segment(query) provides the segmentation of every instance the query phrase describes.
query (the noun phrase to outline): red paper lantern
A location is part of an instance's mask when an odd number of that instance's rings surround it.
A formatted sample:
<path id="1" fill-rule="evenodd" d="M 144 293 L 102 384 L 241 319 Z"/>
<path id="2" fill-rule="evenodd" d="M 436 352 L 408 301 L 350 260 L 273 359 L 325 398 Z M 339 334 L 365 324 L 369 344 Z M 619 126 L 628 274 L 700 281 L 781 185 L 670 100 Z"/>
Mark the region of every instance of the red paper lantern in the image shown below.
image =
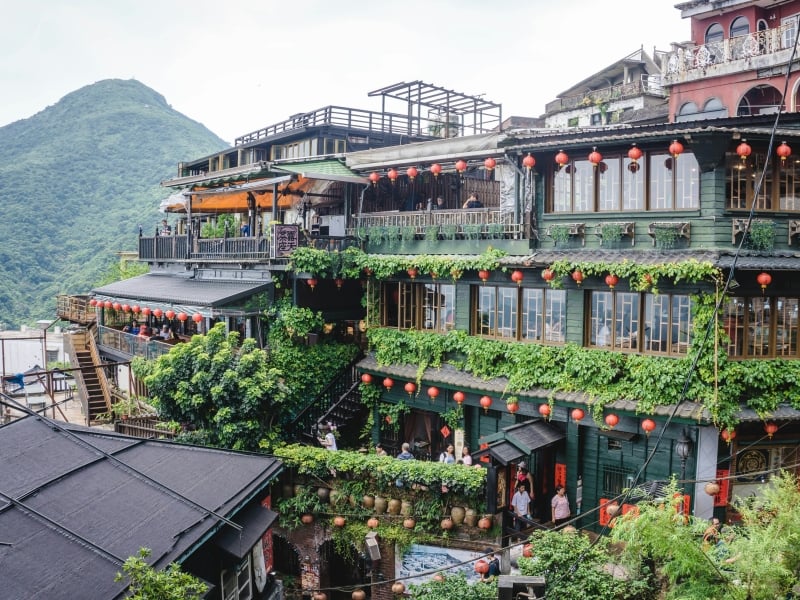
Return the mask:
<path id="1" fill-rule="evenodd" d="M 416 386 L 417 385 L 412 382 L 407 382 L 404 387 L 404 389 L 409 396 L 413 395 L 416 390 Z"/>
<path id="2" fill-rule="evenodd" d="M 166 317 L 166 318 L 170 320 L 174 319 L 176 312 L 175 314 L 174 310 L 169 309 L 164 313 Z"/>
<path id="3" fill-rule="evenodd" d="M 610 274 L 605 277 L 605 281 L 609 288 L 613 290 L 614 288 L 617 284 L 619 280 L 619 278 L 614 274 Z"/>
<path id="4" fill-rule="evenodd" d="M 596 150 L 596 147 L 594 147 L 592 152 L 588 155 L 588 159 L 593 165 L 595 168 L 602 160 L 602 154 Z"/>
<path id="5" fill-rule="evenodd" d="M 411 279 L 415 279 L 419 273 L 418 269 L 416 267 L 412 267 L 408 269 L 407 268 L 407 273 Z"/>
<path id="6" fill-rule="evenodd" d="M 372 378 L 371 374 L 367 373 L 363 373 L 361 376 L 361 380 L 363 383 L 368 385 L 372 382 Z"/>
<path id="7" fill-rule="evenodd" d="M 414 167 L 412 166 L 407 169 L 406 173 L 409 179 L 412 181 L 418 176 L 418 170 Z"/>
<path id="8" fill-rule="evenodd" d="M 485 282 L 489 279 L 490 275 L 490 271 L 481 269 L 483 270 L 478 270 L 478 275 L 480 279 L 484 282 Z"/>
<path id="9" fill-rule="evenodd" d="M 555 272 L 549 268 L 546 268 L 542 271 L 541 275 L 544 280 L 549 283 L 555 279 Z"/>
<path id="10" fill-rule="evenodd" d="M 491 157 L 484 159 L 484 167 L 489 171 L 493 170 L 496 166 L 496 164 L 497 164 L 495 159 Z"/>
<path id="11" fill-rule="evenodd" d="M 684 145 L 677 140 L 674 140 L 669 147 L 669 153 L 677 160 L 678 156 L 684 152 Z"/>
<path id="12" fill-rule="evenodd" d="M 434 163 L 430 168 L 431 173 L 433 174 L 435 178 L 438 178 L 442 170 L 442 168 L 440 164 L 436 163 Z"/>
<path id="13" fill-rule="evenodd" d="M 582 272 L 578 269 L 576 269 L 571 275 L 572 278 L 579 287 L 584 279 L 584 276 Z"/>
<path id="14" fill-rule="evenodd" d="M 149 317 L 152 311 L 149 307 L 144 307 L 141 309 L 141 313 L 146 317 Z"/>
<path id="15" fill-rule="evenodd" d="M 123 312 L 127 313 L 130 312 L 130 306 L 127 304 L 123 304 L 121 308 L 122 308 Z"/>
<path id="16" fill-rule="evenodd" d="M 179 321 L 184 322 L 188 319 L 188 317 L 187 313 L 183 312 L 180 312 L 177 316 L 177 317 Z"/>
<path id="17" fill-rule="evenodd" d="M 651 432 L 655 430 L 657 424 L 651 419 L 647 418 L 642 421 L 641 426 L 645 432 L 648 437 Z"/>
<path id="18" fill-rule="evenodd" d="M 112 307 L 112 303 L 110 300 L 106 300 L 103 304 L 104 308 L 109 309 L 113 308 Z"/>
<path id="19" fill-rule="evenodd" d="M 313 290 L 314 290 L 318 283 L 317 279 L 312 277 L 307 280 L 306 281 L 307 285 Z"/>
<path id="20" fill-rule="evenodd" d="M 776 150 L 777 155 L 781 158 L 781 164 L 784 164 L 787 158 L 791 155 L 792 151 L 790 146 L 784 141 Z"/>
<path id="21" fill-rule="evenodd" d="M 114 311 L 119 311 L 121 308 L 121 304 L 118 302 L 113 302 L 112 307 Z"/>
<path id="22" fill-rule="evenodd" d="M 523 158 L 522 163 L 523 167 L 530 171 L 535 165 L 536 163 L 535 158 L 529 153 Z"/>
<path id="23" fill-rule="evenodd" d="M 460 160 L 456 161 L 455 166 L 456 171 L 460 174 L 462 174 L 466 171 L 467 167 L 467 165 L 466 161 L 460 159 Z"/>
<path id="24" fill-rule="evenodd" d="M 751 146 L 744 141 L 737 146 L 736 151 L 737 155 L 741 158 L 742 162 L 746 162 L 747 157 L 751 154 L 752 150 Z"/>
<path id="25" fill-rule="evenodd" d="M 779 428 L 778 425 L 773 422 L 768 422 L 764 424 L 764 429 L 767 434 L 769 439 L 772 439 L 773 435 L 777 432 Z"/>
<path id="26" fill-rule="evenodd" d="M 555 156 L 555 162 L 559 165 L 559 169 L 565 165 L 569 162 L 569 156 L 561 149 Z"/>
<path id="27" fill-rule="evenodd" d="M 392 182 L 390 183 L 395 183 L 398 177 L 398 172 L 396 169 L 392 168 L 388 170 L 387 175 L 388 179 Z"/>
<path id="28" fill-rule="evenodd" d="M 464 393 L 460 391 L 456 391 L 453 395 L 453 400 L 459 405 L 460 405 L 464 402 L 465 398 L 465 394 Z"/>
<path id="29" fill-rule="evenodd" d="M 334 280 L 335 286 L 336 284 L 337 289 L 341 290 L 342 286 L 343 286 L 344 280 L 341 278 L 337 278 Z"/>
<path id="30" fill-rule="evenodd" d="M 487 413 L 492 404 L 492 398 L 488 396 L 484 396 L 480 398 L 480 406 L 484 408 L 486 414 Z"/>
<path id="31" fill-rule="evenodd" d="M 729 443 L 737 436 L 736 431 L 734 430 L 723 429 L 721 432 L 721 436 L 723 440 Z"/>
<path id="32" fill-rule="evenodd" d="M 514 414 L 519 410 L 519 405 L 517 401 L 512 401 L 514 402 L 507 402 L 507 408 L 509 412 L 509 413 Z"/>
<path id="33" fill-rule="evenodd" d="M 394 382 L 391 378 L 387 377 L 383 380 L 383 386 L 389 390 L 393 387 L 394 383 Z"/>
<path id="34" fill-rule="evenodd" d="M 520 285 L 524 278 L 524 276 L 523 272 L 519 270 L 516 270 L 512 272 L 511 277 L 512 281 L 516 282 L 518 286 L 519 285 Z"/>
<path id="35" fill-rule="evenodd" d="M 771 275 L 765 272 L 761 272 L 757 277 L 757 282 L 761 287 L 763 292 L 771 283 L 772 279 Z"/>
<path id="36" fill-rule="evenodd" d="M 98 300 L 94 298 L 92 298 L 89 302 L 90 306 L 95 307 L 98 305 Z"/>
<path id="37" fill-rule="evenodd" d="M 202 314 L 198 313 L 194 313 L 196 314 L 193 314 L 192 319 L 195 323 L 199 324 L 203 319 L 203 318 Z"/>
<path id="38" fill-rule="evenodd" d="M 581 421 L 585 416 L 585 411 L 582 409 L 578 408 L 574 408 L 571 412 L 571 416 L 574 421 L 577 422 Z"/>
<path id="39" fill-rule="evenodd" d="M 162 309 L 158 308 L 154 310 L 153 313 L 156 318 L 161 318 L 163 314 L 163 313 Z"/>
<path id="40" fill-rule="evenodd" d="M 433 386 L 432 386 L 428 388 L 427 393 L 428 395 L 431 399 L 433 402 L 439 396 L 440 392 L 440 391 L 437 387 Z"/>
<path id="41" fill-rule="evenodd" d="M 376 172 L 371 172 L 368 178 L 371 181 L 373 185 L 377 185 L 377 184 L 380 179 L 380 175 Z"/>
<path id="42" fill-rule="evenodd" d="M 643 156 L 643 151 L 634 144 L 628 151 L 628 157 L 633 163 L 637 163 L 639 159 Z"/>
<path id="43" fill-rule="evenodd" d="M 604 420 L 606 424 L 609 428 L 613 428 L 617 425 L 619 421 L 619 417 L 612 413 L 608 415 L 607 415 Z"/>
<path id="44" fill-rule="evenodd" d="M 546 418 L 550 416 L 551 412 L 551 409 L 548 403 L 543 403 L 538 406 L 538 411 L 542 416 Z"/>

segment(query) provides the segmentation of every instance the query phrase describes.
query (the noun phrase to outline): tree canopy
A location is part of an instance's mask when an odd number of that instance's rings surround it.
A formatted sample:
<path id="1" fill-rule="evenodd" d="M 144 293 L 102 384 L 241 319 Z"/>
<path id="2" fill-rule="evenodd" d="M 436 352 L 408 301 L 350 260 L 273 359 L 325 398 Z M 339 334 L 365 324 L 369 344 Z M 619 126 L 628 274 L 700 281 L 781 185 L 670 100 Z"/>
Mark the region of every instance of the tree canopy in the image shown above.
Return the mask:
<path id="1" fill-rule="evenodd" d="M 128 557 L 123 565 L 123 572 L 117 574 L 116 581 L 129 580 L 129 600 L 200 600 L 207 590 L 207 586 L 199 579 L 182 571 L 178 565 L 174 563 L 170 564 L 168 568 L 162 571 L 156 570 L 144 560 L 152 553 L 148 548 L 141 548 L 137 556 Z"/>

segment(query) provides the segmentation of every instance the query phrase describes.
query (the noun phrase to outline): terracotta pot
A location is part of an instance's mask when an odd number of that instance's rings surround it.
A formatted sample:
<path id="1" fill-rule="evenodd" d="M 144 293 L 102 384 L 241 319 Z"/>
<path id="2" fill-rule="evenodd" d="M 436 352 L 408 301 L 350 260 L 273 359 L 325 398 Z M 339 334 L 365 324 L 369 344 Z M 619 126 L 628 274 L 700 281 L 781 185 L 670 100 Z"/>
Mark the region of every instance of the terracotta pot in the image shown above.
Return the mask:
<path id="1" fill-rule="evenodd" d="M 328 595 L 323 592 L 315 592 L 312 596 L 313 600 L 327 600 L 327 596 Z"/>
<path id="2" fill-rule="evenodd" d="M 399 515 L 401 507 L 401 501 L 398 499 L 391 499 L 388 501 L 387 512 L 392 515 Z"/>
<path id="3" fill-rule="evenodd" d="M 720 485 L 715 482 L 709 482 L 705 484 L 704 492 L 710 496 L 715 496 L 719 493 L 720 489 Z"/>
<path id="4" fill-rule="evenodd" d="M 481 529 L 486 530 L 491 529 L 492 525 L 492 519 L 488 516 L 483 516 L 478 522 L 478 527 Z"/>
<path id="5" fill-rule="evenodd" d="M 388 503 L 386 499 L 380 496 L 376 496 L 374 499 L 374 509 L 376 514 L 383 514 L 387 511 Z"/>
<path id="6" fill-rule="evenodd" d="M 355 495 L 350 495 L 348 498 L 348 504 L 353 507 L 359 506 L 358 505 L 358 500 Z"/>
<path id="7" fill-rule="evenodd" d="M 330 489 L 326 487 L 319 487 L 317 491 L 318 498 L 324 503 L 329 501 L 330 494 Z"/>
<path id="8" fill-rule="evenodd" d="M 305 488 L 303 485 L 299 484 L 295 484 L 294 487 L 294 496 L 298 496 L 298 495 L 302 494 Z"/>
<path id="9" fill-rule="evenodd" d="M 391 588 L 393 594 L 398 595 L 404 594 L 405 592 L 406 587 L 404 583 L 400 581 L 398 581 L 393 584 Z"/>
<path id="10" fill-rule="evenodd" d="M 364 590 L 360 589 L 357 589 L 352 592 L 351 596 L 353 600 L 365 600 L 366 598 L 366 594 Z"/>
<path id="11" fill-rule="evenodd" d="M 465 517 L 464 521 L 466 525 L 473 527 L 477 526 L 478 518 L 477 513 L 473 508 L 468 508 L 465 512 Z"/>
<path id="12" fill-rule="evenodd" d="M 562 534 L 568 534 L 577 533 L 578 529 L 571 525 L 567 525 L 561 530 Z"/>
<path id="13" fill-rule="evenodd" d="M 450 516 L 452 520 L 455 525 L 461 525 L 464 521 L 466 516 L 466 512 L 464 508 L 459 506 L 455 506 L 451 508 Z"/>
<path id="14" fill-rule="evenodd" d="M 364 508 L 371 509 L 375 506 L 375 497 L 371 495 L 364 495 L 362 499 L 362 504 Z"/>
<path id="15" fill-rule="evenodd" d="M 408 516 L 412 515 L 413 511 L 413 507 L 410 501 L 404 500 L 401 503 L 400 514 L 404 516 Z"/>
<path id="16" fill-rule="evenodd" d="M 346 500 L 346 497 L 342 493 L 342 492 L 336 489 L 331 489 L 329 497 L 329 502 L 334 505 L 342 503 L 343 500 Z"/>
<path id="17" fill-rule="evenodd" d="M 438 582 L 442 582 L 445 580 L 445 576 L 441 573 L 436 573 L 432 578 L 433 580 Z"/>
<path id="18" fill-rule="evenodd" d="M 523 547 L 522 553 L 523 557 L 530 558 L 533 556 L 533 548 L 532 544 L 525 544 Z"/>
<path id="19" fill-rule="evenodd" d="M 304 524 L 312 524 L 314 521 L 314 517 L 311 513 L 306 513 L 301 516 L 301 522 Z"/>
<path id="20" fill-rule="evenodd" d="M 375 517 L 371 517 L 367 522 L 367 526 L 371 529 L 377 529 L 379 525 L 379 520 Z"/>
<path id="21" fill-rule="evenodd" d="M 441 522 L 441 528 L 445 530 L 451 530 L 454 526 L 453 520 L 449 517 L 445 517 Z"/>
<path id="22" fill-rule="evenodd" d="M 407 517 L 403 522 L 403 526 L 407 529 L 414 529 L 416 524 L 414 519 L 411 517 Z"/>
<path id="23" fill-rule="evenodd" d="M 336 516 L 333 521 L 333 524 L 337 527 L 344 527 L 346 521 L 345 517 L 341 516 Z"/>

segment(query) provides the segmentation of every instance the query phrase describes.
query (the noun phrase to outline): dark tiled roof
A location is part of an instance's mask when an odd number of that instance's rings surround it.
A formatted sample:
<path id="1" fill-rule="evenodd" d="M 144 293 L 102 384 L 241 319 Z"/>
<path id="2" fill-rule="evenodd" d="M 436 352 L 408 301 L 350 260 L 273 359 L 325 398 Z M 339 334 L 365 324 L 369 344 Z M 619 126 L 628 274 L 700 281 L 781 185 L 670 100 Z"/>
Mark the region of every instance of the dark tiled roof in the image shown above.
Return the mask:
<path id="1" fill-rule="evenodd" d="M 161 568 L 194 552 L 196 547 L 223 525 L 209 510 L 227 517 L 264 489 L 283 467 L 280 462 L 270 457 L 181 445 L 155 440 L 141 440 L 66 424 L 74 438 L 44 419 L 26 417 L 0 428 L 0 543 L 0 588 L 2 596 L 19 600 L 46 598 L 113 598 L 124 588 L 113 580 L 122 560 L 137 553 L 142 546 L 152 549 L 151 562 Z M 124 463 L 120 465 L 91 446 L 99 448 Z"/>
<path id="2" fill-rule="evenodd" d="M 238 282 L 195 279 L 169 274 L 154 274 L 150 273 L 137 277 L 112 283 L 92 290 L 93 295 L 128 301 L 157 302 L 176 305 L 216 307 L 234 302 L 265 290 L 271 285 L 271 281 Z"/>

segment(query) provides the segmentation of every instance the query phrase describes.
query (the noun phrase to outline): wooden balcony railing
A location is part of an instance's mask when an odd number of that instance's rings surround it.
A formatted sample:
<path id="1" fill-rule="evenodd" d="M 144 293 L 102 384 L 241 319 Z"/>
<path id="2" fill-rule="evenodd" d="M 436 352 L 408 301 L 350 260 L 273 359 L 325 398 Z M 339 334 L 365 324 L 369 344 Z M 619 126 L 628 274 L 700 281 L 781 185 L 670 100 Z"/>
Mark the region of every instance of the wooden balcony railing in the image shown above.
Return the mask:
<path id="1" fill-rule="evenodd" d="M 522 223 L 515 222 L 513 213 L 495 209 L 484 208 L 478 209 L 443 210 L 403 212 L 391 211 L 358 215 L 353 218 L 354 228 L 349 232 L 361 238 L 367 237 L 371 239 L 378 234 L 404 236 L 408 234 L 424 239 L 454 239 L 458 237 L 464 239 L 494 238 L 499 239 L 521 239 L 524 229 Z"/>

